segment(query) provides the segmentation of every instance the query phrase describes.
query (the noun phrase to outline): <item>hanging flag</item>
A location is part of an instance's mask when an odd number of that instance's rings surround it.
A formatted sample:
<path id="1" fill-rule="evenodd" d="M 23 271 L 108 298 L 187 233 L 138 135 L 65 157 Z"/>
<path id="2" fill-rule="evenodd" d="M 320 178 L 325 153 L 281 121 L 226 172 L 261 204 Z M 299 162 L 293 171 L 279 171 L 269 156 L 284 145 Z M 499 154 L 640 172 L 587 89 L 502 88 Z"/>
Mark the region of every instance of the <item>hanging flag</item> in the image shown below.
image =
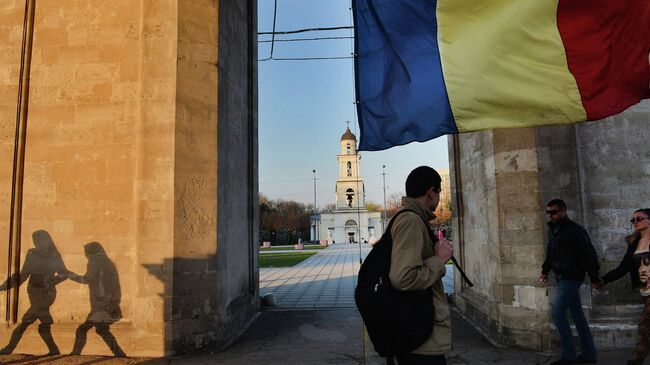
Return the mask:
<path id="1" fill-rule="evenodd" d="M 356 92 L 360 134 L 360 150 L 380 150 L 416 141 L 425 141 L 447 134 L 488 129 L 564 124 L 601 119 L 618 113 L 650 96 L 650 0 L 354 0 Z"/>

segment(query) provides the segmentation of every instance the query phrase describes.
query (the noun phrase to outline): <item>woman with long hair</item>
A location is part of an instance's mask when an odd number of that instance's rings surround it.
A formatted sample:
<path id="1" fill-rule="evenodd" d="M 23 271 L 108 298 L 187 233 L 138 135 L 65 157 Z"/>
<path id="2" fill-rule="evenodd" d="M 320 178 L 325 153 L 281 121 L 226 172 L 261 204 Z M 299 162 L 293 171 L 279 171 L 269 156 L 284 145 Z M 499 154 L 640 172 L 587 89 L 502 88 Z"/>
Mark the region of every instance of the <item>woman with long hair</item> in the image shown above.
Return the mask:
<path id="1" fill-rule="evenodd" d="M 634 227 L 634 232 L 625 238 L 628 244 L 626 252 L 618 267 L 610 271 L 602 277 L 601 282 L 597 287 L 600 289 L 609 283 L 619 279 L 629 272 L 632 283 L 632 288 L 641 287 L 640 293 L 645 304 L 638 326 L 637 342 L 634 353 L 633 359 L 628 361 L 627 365 L 641 365 L 650 351 L 650 281 L 648 280 L 650 257 L 650 208 L 637 209 L 633 214 L 631 221 Z"/>

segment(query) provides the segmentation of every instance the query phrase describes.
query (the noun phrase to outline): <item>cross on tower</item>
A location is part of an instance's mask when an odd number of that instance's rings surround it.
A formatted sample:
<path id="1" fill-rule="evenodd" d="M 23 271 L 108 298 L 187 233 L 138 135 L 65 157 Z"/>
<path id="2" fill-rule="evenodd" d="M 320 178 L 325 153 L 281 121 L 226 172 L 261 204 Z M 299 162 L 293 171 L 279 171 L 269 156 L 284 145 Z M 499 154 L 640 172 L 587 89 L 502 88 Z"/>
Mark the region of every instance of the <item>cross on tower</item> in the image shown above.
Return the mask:
<path id="1" fill-rule="evenodd" d="M 349 128 L 349 126 L 351 122 L 350 121 L 346 121 L 347 125 L 348 130 Z"/>

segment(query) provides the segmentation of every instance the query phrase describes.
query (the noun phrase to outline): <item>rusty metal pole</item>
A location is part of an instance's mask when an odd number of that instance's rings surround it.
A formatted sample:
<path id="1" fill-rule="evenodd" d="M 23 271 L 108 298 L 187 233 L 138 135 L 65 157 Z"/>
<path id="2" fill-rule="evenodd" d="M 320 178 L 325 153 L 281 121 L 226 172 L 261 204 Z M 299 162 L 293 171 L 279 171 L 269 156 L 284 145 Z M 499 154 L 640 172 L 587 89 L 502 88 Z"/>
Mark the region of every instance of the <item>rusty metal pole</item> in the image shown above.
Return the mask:
<path id="1" fill-rule="evenodd" d="M 19 77 L 17 110 L 16 115 L 16 132 L 15 136 L 12 181 L 11 204 L 8 251 L 7 284 L 6 319 L 8 323 L 16 323 L 18 315 L 18 299 L 20 279 L 20 257 L 22 208 L 24 173 L 26 136 L 31 62 L 34 33 L 35 0 L 26 0 L 21 53 L 21 61 Z"/>

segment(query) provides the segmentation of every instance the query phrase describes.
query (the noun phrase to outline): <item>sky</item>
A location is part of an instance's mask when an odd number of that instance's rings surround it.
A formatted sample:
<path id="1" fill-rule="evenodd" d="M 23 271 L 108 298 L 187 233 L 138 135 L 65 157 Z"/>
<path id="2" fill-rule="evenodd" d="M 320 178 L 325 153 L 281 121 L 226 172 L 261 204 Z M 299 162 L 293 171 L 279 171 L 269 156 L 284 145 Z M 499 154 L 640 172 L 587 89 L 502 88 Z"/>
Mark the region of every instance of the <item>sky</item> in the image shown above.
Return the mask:
<path id="1" fill-rule="evenodd" d="M 340 139 L 350 121 L 350 130 L 359 138 L 354 95 L 354 80 L 353 59 L 338 59 L 293 61 L 271 60 L 258 62 L 259 115 L 259 192 L 271 199 L 295 200 L 307 204 L 314 204 L 314 174 L 316 178 L 316 205 L 320 209 L 335 201 L 334 190 L 338 172 L 336 155 L 340 153 Z M 448 169 L 447 137 L 441 137 L 424 143 L 413 143 L 383 151 L 361 152 L 360 172 L 366 186 L 366 201 L 383 205 L 383 186 L 382 171 L 386 172 L 386 198 L 395 193 L 403 195 L 405 178 L 410 171 L 419 165 L 428 165 L 436 169 Z M 352 26 L 350 0 L 277 0 L 275 32 L 312 28 Z M 353 43 L 351 39 L 342 39 L 296 42 L 276 42 L 283 39 L 326 37 L 349 37 L 353 35 L 351 29 L 311 32 L 276 36 L 273 48 L 273 58 L 338 57 L 351 57 Z M 258 32 L 272 32 L 275 0 L 258 0 Z M 269 58 L 271 51 L 270 35 L 259 35 L 259 60 Z"/>

